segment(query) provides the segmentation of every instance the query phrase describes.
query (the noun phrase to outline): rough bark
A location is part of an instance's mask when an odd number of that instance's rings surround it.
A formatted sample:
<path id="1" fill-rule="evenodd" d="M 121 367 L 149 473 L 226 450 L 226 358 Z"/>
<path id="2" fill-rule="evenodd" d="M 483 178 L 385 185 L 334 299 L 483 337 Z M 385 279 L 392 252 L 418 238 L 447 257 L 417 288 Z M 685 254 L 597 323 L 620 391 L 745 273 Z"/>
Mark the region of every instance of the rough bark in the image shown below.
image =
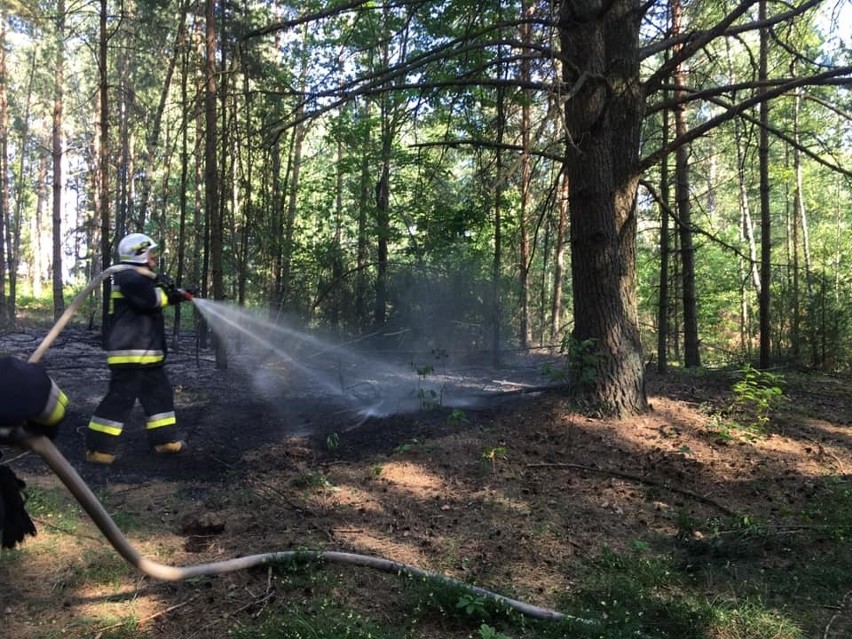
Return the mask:
<path id="1" fill-rule="evenodd" d="M 647 410 L 644 363 L 638 325 L 636 293 L 636 195 L 639 173 L 639 137 L 644 102 L 639 79 L 639 0 L 578 1 L 561 4 L 559 31 L 564 58 L 564 79 L 573 97 L 566 102 L 566 121 L 569 139 L 566 160 L 570 191 L 570 212 L 575 323 L 572 337 L 575 344 L 584 345 L 583 374 L 573 378 L 577 397 L 605 412 L 617 415 L 639 414 Z"/>

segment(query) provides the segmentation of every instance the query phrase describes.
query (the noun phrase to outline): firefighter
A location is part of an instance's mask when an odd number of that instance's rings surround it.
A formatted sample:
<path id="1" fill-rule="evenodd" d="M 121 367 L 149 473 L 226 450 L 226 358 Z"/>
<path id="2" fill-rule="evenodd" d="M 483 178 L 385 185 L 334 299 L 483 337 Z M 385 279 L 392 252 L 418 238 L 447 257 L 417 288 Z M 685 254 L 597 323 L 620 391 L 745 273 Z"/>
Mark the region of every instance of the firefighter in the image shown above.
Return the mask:
<path id="1" fill-rule="evenodd" d="M 185 450 L 187 444 L 178 437 L 173 391 L 164 367 L 167 351 L 163 308 L 192 298 L 190 293 L 177 288 L 166 274 L 155 274 L 157 244 L 147 234 L 131 233 L 120 240 L 118 250 L 120 263 L 141 267 L 113 273 L 109 320 L 105 343 L 111 376 L 108 391 L 91 418 L 86 433 L 86 460 L 93 463 L 109 464 L 114 461 L 119 437 L 132 408 L 138 398 L 144 410 L 149 443 L 158 454 L 174 454 Z"/>
<path id="2" fill-rule="evenodd" d="M 42 435 L 54 438 L 58 425 L 65 416 L 67 397 L 41 366 L 21 361 L 12 357 L 2 356 L 0 360 L 0 442 L 10 444 L 29 434 Z M 22 492 L 26 485 L 7 465 L 0 465 L 0 548 L 12 548 L 23 540 L 26 535 L 36 535 L 36 530 L 25 508 Z"/>

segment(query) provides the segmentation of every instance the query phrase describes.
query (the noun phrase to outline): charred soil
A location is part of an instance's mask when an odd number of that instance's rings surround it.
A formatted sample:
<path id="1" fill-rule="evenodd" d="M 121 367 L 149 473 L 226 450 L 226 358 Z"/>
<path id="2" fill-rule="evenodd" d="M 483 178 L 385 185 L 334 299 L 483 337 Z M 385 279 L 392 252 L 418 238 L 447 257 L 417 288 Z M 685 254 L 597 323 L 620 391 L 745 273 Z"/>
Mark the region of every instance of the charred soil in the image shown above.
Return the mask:
<path id="1" fill-rule="evenodd" d="M 647 374 L 651 413 L 625 420 L 591 418 L 574 411 L 558 388 L 508 394 L 477 411 L 435 407 L 403 415 L 357 419 L 331 405 L 299 398 L 259 396 L 241 370 L 215 370 L 212 353 L 187 344 L 171 355 L 168 370 L 175 388 L 180 425 L 190 450 L 175 457 L 157 456 L 147 448 L 138 407 L 122 437 L 120 455 L 112 467 L 92 466 L 83 461 L 83 434 L 90 414 L 106 390 L 108 375 L 95 332 L 68 329 L 43 362 L 73 402 L 56 444 L 144 553 L 179 566 L 271 551 L 303 549 L 340 550 L 388 558 L 557 610 L 581 586 L 586 567 L 605 553 L 629 553 L 641 548 L 699 566 L 712 552 L 710 522 L 750 521 L 792 533 L 769 549 L 723 560 L 744 574 L 794 572 L 800 563 L 821 561 L 820 546 L 798 547 L 793 532 L 832 482 L 847 480 L 852 466 L 852 415 L 848 380 L 822 376 L 788 376 L 787 401 L 775 408 L 763 433 L 726 428 L 736 372 Z M 310 581 L 280 583 L 270 570 L 254 570 L 180 583 L 160 583 L 137 574 L 118 559 L 90 522 L 68 527 L 45 508 L 37 512 L 38 537 L 0 559 L 0 611 L 4 611 L 3 636 L 27 639 L 47 636 L 221 638 L 288 602 L 312 611 L 327 596 L 380 622 L 394 624 L 406 617 L 400 577 L 340 566 L 323 568 L 333 576 L 321 587 Z M 63 495 L 61 486 L 38 457 L 4 449 L 4 461 L 44 495 Z M 844 591 L 837 591 L 835 608 L 817 606 L 802 624 L 808 636 L 852 632 L 852 613 L 842 608 Z M 423 621 L 414 636 L 447 637 L 475 636 L 476 625 L 436 619 Z M 39 342 L 40 332 L 3 335 L 3 348 L 26 358 Z M 70 496 L 59 509 L 74 505 Z"/>

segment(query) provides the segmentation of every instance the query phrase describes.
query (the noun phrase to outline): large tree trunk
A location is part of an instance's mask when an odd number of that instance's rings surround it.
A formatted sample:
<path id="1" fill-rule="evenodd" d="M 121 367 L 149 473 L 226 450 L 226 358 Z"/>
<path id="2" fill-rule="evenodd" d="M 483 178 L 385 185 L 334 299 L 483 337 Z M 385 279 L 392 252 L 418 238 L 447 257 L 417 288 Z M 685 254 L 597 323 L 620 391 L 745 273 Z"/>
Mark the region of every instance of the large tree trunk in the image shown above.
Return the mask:
<path id="1" fill-rule="evenodd" d="M 636 192 L 638 181 L 639 135 L 643 114 L 643 97 L 639 80 L 639 34 L 640 19 L 639 0 L 584 1 L 562 2 L 559 29 L 564 59 L 563 76 L 573 96 L 566 104 L 566 122 L 569 136 L 566 162 L 569 180 L 574 318 L 573 342 L 583 350 L 578 359 L 582 369 L 573 379 L 577 398 L 609 413 L 621 416 L 647 411 L 644 365 L 638 323 L 636 293 Z"/>

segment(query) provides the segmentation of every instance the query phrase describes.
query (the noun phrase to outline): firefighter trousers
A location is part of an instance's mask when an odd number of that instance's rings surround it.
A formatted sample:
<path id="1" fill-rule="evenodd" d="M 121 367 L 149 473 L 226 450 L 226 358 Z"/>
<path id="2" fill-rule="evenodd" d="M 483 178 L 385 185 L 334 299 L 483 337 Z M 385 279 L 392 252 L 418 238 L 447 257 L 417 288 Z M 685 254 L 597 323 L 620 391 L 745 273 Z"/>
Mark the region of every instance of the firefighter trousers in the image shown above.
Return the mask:
<path id="1" fill-rule="evenodd" d="M 86 450 L 114 454 L 117 447 L 118 439 L 137 399 L 141 404 L 146 417 L 146 429 L 149 443 L 154 446 L 178 441 L 173 391 L 163 366 L 154 367 L 124 368 L 111 368 L 111 377 L 107 394 L 100 403 L 90 421 L 86 433 Z"/>

